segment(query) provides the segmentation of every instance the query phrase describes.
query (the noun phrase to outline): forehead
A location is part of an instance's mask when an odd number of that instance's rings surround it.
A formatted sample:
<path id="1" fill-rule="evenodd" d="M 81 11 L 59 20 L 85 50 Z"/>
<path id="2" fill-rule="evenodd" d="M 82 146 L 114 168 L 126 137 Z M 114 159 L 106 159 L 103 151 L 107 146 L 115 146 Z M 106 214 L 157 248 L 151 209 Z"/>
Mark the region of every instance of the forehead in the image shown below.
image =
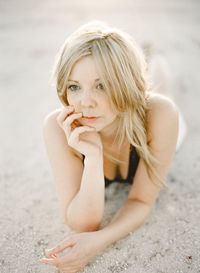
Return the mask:
<path id="1" fill-rule="evenodd" d="M 83 57 L 76 62 L 72 67 L 69 77 L 71 78 L 69 79 L 74 79 L 78 77 L 79 78 L 83 78 L 87 76 L 88 77 L 97 79 L 96 78 L 99 76 L 98 73 L 94 60 L 94 58 L 90 55 L 91 56 L 87 56 Z"/>

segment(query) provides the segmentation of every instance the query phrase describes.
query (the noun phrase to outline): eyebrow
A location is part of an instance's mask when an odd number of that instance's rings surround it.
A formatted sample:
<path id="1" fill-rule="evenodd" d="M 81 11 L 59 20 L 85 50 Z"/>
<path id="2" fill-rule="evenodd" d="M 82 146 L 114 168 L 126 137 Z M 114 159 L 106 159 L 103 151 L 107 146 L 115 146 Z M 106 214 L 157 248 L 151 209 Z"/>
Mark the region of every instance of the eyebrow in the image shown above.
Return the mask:
<path id="1" fill-rule="evenodd" d="M 72 81 L 78 83 L 80 83 L 78 81 L 70 79 L 68 79 L 68 81 Z M 94 82 L 101 80 L 98 78 L 94 80 L 96 81 Z"/>

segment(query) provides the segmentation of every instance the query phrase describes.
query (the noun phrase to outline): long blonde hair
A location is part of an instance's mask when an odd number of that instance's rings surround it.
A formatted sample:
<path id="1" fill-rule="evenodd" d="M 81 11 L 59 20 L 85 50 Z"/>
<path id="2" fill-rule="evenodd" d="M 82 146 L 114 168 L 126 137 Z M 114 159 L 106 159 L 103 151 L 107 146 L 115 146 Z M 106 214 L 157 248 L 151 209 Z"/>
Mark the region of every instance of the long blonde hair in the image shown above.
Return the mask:
<path id="1" fill-rule="evenodd" d="M 119 123 L 116 138 L 119 142 L 120 148 L 126 136 L 129 142 L 135 147 L 138 154 L 143 160 L 147 168 L 148 174 L 154 184 L 161 187 L 166 186 L 165 182 L 156 171 L 155 164 L 160 164 L 158 160 L 151 154 L 147 142 L 147 121 L 148 101 L 147 99 L 148 83 L 146 79 L 146 71 L 147 67 L 143 53 L 132 37 L 126 33 L 118 29 L 109 27 L 101 22 L 93 21 L 81 27 L 67 38 L 56 57 L 56 60 L 51 80 L 56 82 L 57 92 L 61 102 L 65 105 L 69 105 L 67 98 L 67 82 L 71 71 L 74 64 L 82 57 L 92 55 L 99 73 L 101 80 L 110 99 L 111 107 L 118 113 Z M 159 184 L 153 180 L 152 173 L 159 179 Z M 108 154 L 107 157 L 114 161 L 120 161 Z"/>

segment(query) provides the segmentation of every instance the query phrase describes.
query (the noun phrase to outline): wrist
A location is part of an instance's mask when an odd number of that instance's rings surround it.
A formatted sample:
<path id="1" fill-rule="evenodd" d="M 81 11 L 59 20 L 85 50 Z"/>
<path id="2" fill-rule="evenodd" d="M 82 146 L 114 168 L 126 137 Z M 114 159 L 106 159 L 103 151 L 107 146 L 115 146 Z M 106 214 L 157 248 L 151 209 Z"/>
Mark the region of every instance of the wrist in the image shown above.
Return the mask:
<path id="1" fill-rule="evenodd" d="M 104 234 L 103 230 L 98 230 L 94 232 L 96 236 L 96 239 L 95 240 L 98 251 L 99 252 L 103 251 L 103 250 L 109 246 L 109 243 L 104 236 Z"/>
<path id="2" fill-rule="evenodd" d="M 96 152 L 91 155 L 86 155 L 85 158 L 84 163 L 87 163 L 85 164 L 90 163 L 103 162 L 103 155 L 102 151 L 98 151 Z"/>
<path id="3" fill-rule="evenodd" d="M 103 250 L 104 249 L 113 243 L 114 243 L 114 242 L 111 237 L 113 237 L 111 236 L 113 235 L 108 233 L 110 232 L 104 229 L 99 229 L 101 230 L 96 231 L 96 234 L 98 238 L 99 246 L 100 250 Z"/>

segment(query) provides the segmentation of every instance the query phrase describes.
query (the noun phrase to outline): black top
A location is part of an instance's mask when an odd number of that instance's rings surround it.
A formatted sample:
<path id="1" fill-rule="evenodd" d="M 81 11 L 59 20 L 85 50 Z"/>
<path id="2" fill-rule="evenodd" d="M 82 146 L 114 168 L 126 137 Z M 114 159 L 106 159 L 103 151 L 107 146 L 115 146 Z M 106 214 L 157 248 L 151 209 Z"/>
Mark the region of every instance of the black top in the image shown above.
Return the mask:
<path id="1" fill-rule="evenodd" d="M 117 168 L 117 174 L 115 178 L 111 180 L 110 180 L 105 177 L 105 185 L 106 187 L 113 183 L 114 182 L 127 183 L 132 184 L 134 176 L 136 172 L 137 167 L 139 162 L 139 155 L 138 155 L 134 146 L 130 145 L 129 165 L 128 174 L 128 175 L 126 179 L 121 178 L 120 174 Z M 83 158 L 82 160 L 84 165 L 84 161 L 85 157 L 83 154 Z"/>

